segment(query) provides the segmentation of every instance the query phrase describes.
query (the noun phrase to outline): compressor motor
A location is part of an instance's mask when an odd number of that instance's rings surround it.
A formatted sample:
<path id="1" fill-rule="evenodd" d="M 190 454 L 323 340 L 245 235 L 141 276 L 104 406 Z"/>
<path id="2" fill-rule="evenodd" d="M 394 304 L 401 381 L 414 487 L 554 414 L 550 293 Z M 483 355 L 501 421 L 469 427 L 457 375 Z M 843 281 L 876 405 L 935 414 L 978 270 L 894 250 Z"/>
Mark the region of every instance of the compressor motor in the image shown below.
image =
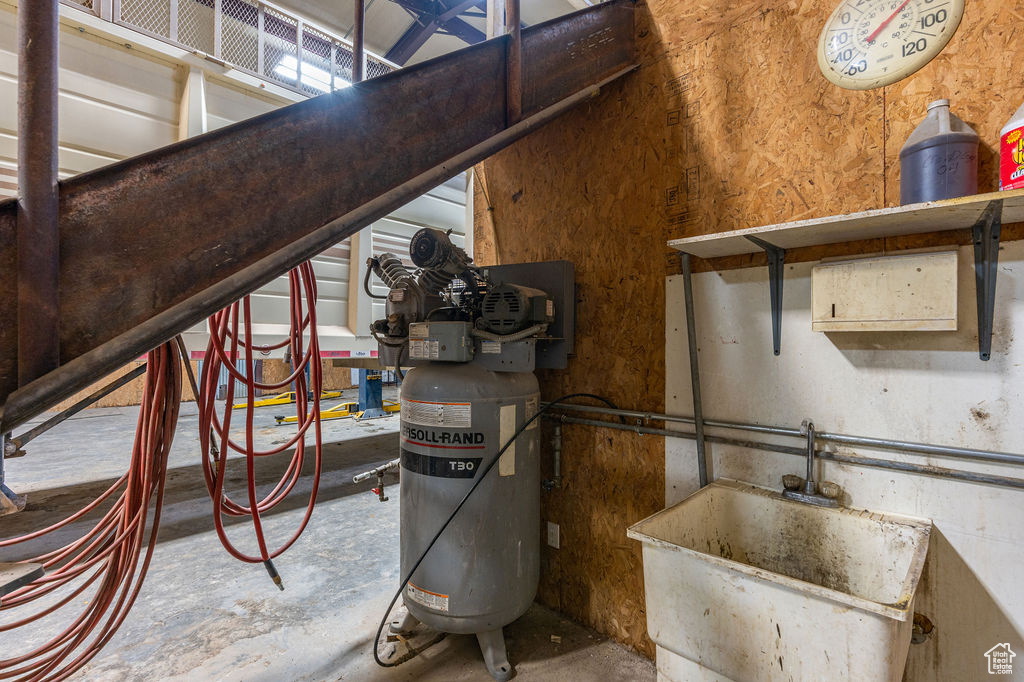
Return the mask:
<path id="1" fill-rule="evenodd" d="M 385 305 L 386 317 L 371 323 L 382 366 L 412 367 L 404 378 L 401 397 L 400 454 L 401 481 L 400 502 L 401 570 L 403 577 L 419 562 L 401 595 L 409 615 L 391 624 L 391 634 L 407 634 L 419 623 L 443 632 L 477 635 L 489 673 L 497 680 L 508 680 L 514 673 L 506 654 L 502 628 L 526 612 L 536 596 L 540 561 L 540 515 L 539 426 L 535 420 L 516 437 L 492 468 L 500 450 L 539 409 L 539 386 L 533 371 L 538 367 L 564 368 L 572 342 L 574 293 L 572 264 L 562 261 L 481 268 L 441 230 L 426 228 L 416 233 L 410 244 L 411 269 L 396 254 L 384 253 L 369 260 L 366 288 L 371 270 L 389 289 Z M 475 491 L 428 553 L 428 544 L 474 484 Z"/>

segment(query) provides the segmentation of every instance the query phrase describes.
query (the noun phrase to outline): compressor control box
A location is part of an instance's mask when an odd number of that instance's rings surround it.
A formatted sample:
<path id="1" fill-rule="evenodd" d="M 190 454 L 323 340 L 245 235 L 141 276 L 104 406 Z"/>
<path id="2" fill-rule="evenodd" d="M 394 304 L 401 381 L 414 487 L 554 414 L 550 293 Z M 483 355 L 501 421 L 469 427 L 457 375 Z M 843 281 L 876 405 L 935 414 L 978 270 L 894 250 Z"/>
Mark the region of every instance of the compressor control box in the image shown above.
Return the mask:
<path id="1" fill-rule="evenodd" d="M 418 360 L 440 362 L 470 362 L 474 356 L 474 345 L 470 323 L 465 321 L 427 321 L 409 324 L 409 360 Z"/>

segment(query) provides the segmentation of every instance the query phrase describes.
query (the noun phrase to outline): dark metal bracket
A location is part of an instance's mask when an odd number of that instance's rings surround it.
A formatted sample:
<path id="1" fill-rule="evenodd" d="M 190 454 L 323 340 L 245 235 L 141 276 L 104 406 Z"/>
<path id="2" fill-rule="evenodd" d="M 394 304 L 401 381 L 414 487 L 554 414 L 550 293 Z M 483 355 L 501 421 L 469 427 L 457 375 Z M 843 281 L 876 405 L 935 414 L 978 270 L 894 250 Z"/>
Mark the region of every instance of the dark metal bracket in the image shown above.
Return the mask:
<path id="1" fill-rule="evenodd" d="M 695 316 L 693 296 L 691 258 L 690 254 L 683 252 L 681 256 L 681 264 L 684 286 L 684 298 L 686 319 L 692 395 L 693 400 L 695 435 L 697 452 L 699 483 L 702 488 L 710 482 L 710 474 L 707 459 L 699 368 L 698 348 L 696 335 Z"/>
<path id="2" fill-rule="evenodd" d="M 781 351 L 782 304 L 784 275 L 785 249 L 781 248 L 755 237 L 747 236 L 746 238 L 766 252 L 768 260 L 770 295 L 772 322 L 774 355 L 779 356 Z"/>
<path id="3" fill-rule="evenodd" d="M 979 354 L 982 361 L 988 361 L 991 356 L 991 351 L 996 287 L 1002 218 L 1003 200 L 991 201 L 973 227 L 978 325 Z"/>

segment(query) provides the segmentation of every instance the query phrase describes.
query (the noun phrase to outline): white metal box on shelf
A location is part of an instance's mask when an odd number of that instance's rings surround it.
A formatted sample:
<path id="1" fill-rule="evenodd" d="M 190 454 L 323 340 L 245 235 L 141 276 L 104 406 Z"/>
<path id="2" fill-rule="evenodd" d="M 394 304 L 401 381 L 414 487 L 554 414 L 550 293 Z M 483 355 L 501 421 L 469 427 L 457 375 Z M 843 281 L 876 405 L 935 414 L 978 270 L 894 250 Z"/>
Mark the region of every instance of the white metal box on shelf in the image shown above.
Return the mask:
<path id="1" fill-rule="evenodd" d="M 812 329 L 818 332 L 883 331 L 955 331 L 957 327 L 957 252 L 950 251 L 867 258 L 822 263 L 812 268 Z"/>

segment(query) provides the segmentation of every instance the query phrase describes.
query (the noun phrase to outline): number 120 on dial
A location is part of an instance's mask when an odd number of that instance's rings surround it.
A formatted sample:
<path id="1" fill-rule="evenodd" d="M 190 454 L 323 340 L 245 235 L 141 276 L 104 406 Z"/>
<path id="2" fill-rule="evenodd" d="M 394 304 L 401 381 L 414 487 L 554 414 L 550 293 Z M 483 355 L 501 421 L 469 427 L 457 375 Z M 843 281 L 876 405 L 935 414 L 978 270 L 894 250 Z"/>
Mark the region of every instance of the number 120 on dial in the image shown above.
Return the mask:
<path id="1" fill-rule="evenodd" d="M 831 15 L 822 32 L 818 48 L 818 65 L 827 79 L 843 88 L 863 90 L 885 86 L 909 76 L 924 66 L 940 52 L 953 36 L 963 16 L 965 0 L 844 0 Z"/>

